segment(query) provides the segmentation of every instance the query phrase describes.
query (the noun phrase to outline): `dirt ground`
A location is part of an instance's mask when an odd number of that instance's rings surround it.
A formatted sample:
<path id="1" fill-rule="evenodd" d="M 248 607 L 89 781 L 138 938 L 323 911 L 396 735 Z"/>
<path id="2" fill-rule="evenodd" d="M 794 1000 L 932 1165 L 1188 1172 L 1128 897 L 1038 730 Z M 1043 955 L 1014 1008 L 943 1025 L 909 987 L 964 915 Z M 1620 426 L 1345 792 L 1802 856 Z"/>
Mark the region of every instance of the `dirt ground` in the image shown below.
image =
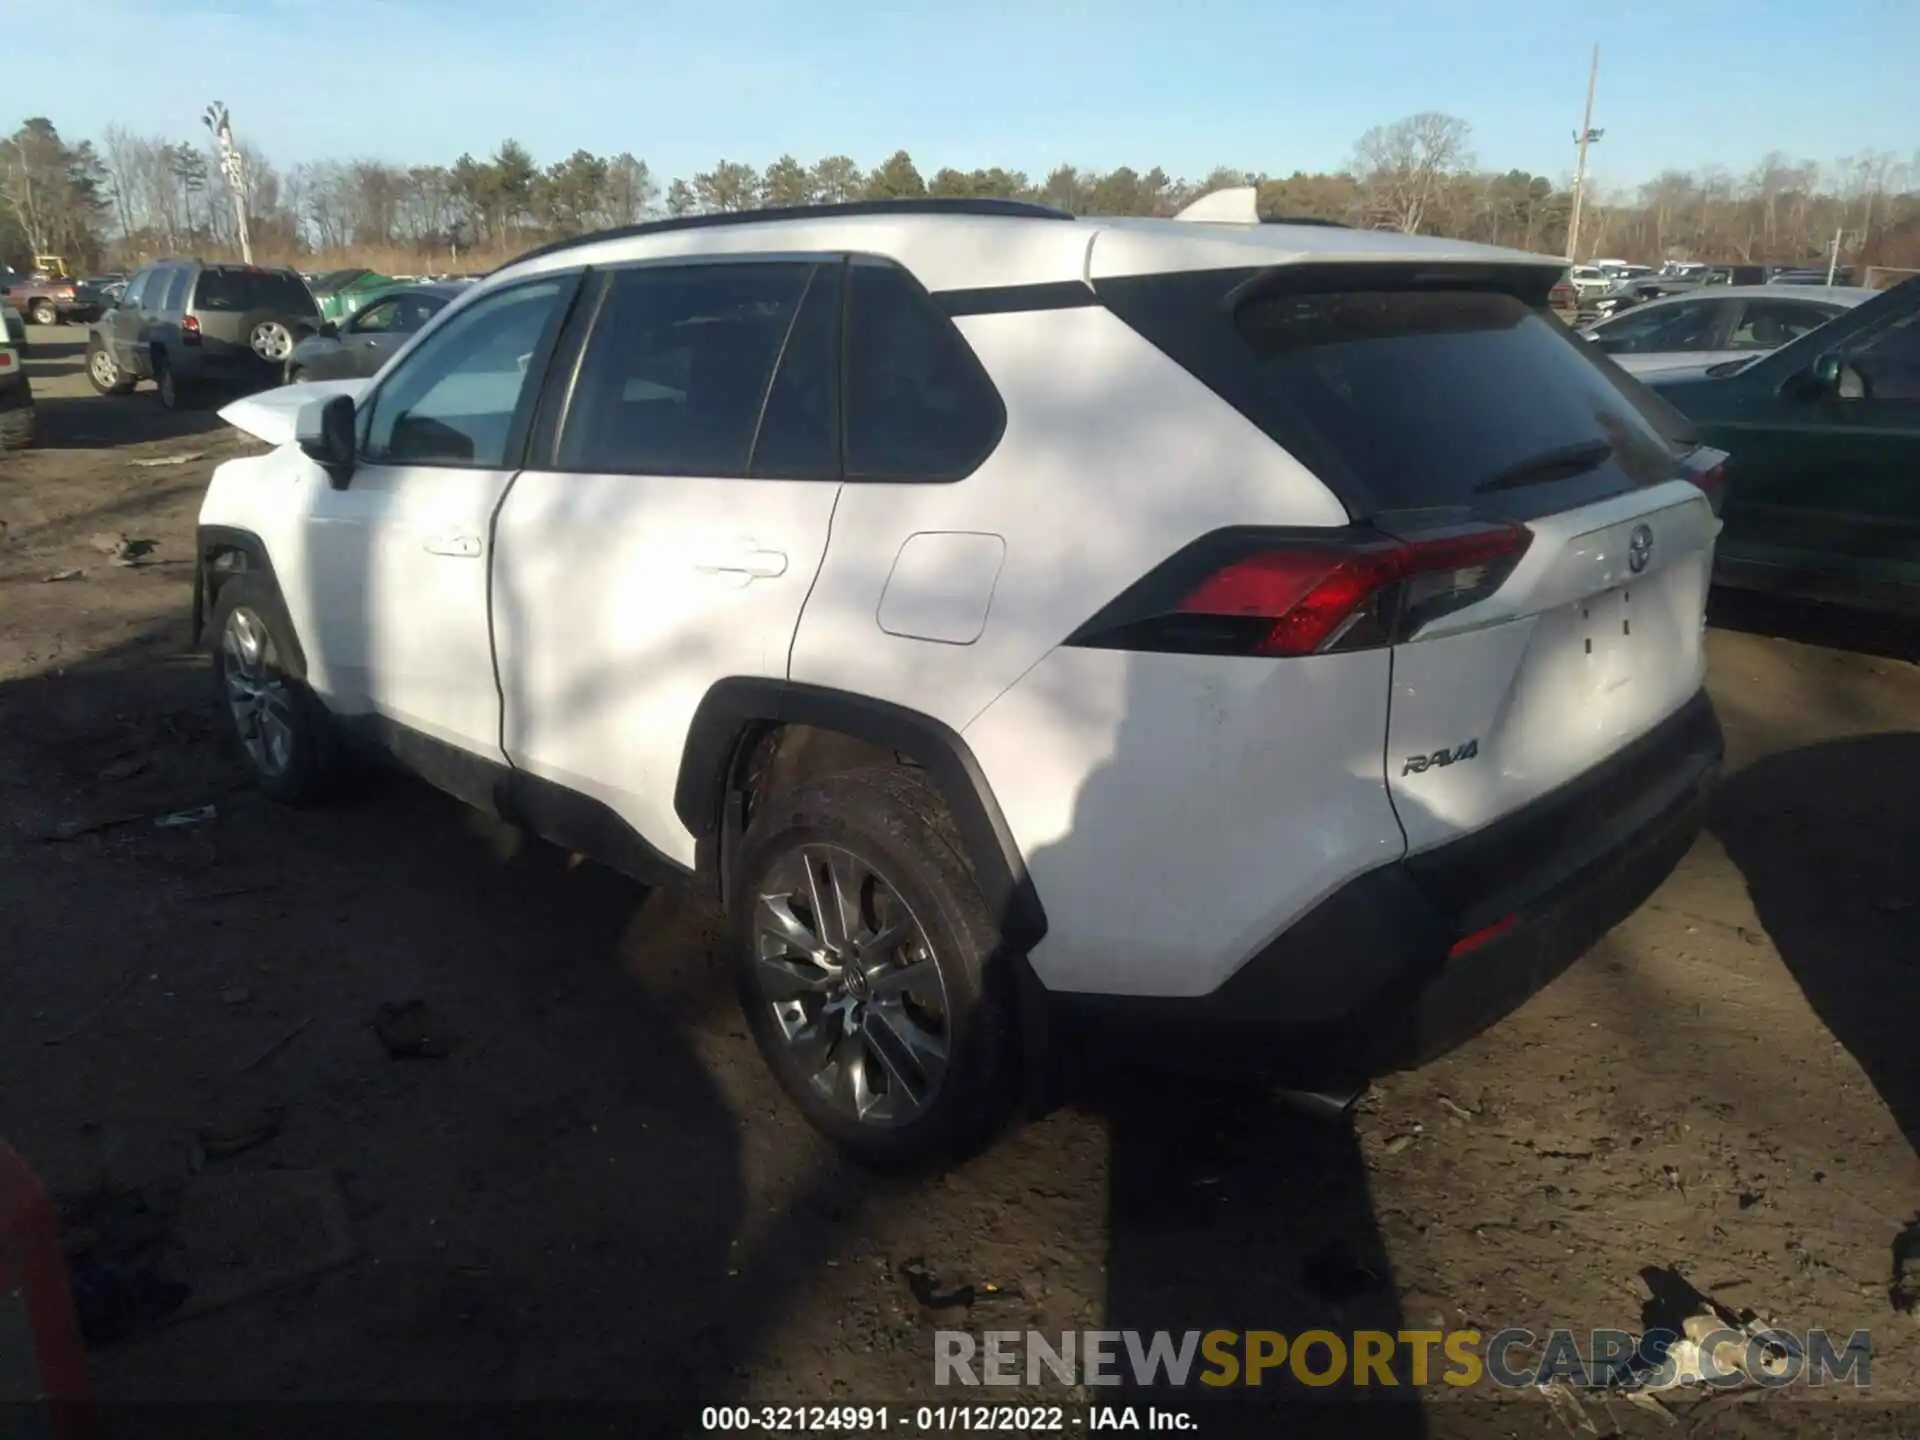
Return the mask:
<path id="1" fill-rule="evenodd" d="M 400 781 L 320 812 L 282 812 L 247 792 L 222 745 L 205 661 L 188 650 L 192 526 L 210 467 L 251 444 L 207 414 L 166 416 L 151 394 L 95 398 L 80 372 L 81 331 L 36 332 L 43 447 L 0 463 L 0 1130 L 65 1201 L 96 1327 L 92 1383 L 105 1400 L 626 1402 L 666 1434 L 698 1430 L 700 1406 L 733 1401 L 953 1402 L 932 1384 L 933 1328 L 1236 1328 L 1641 1327 L 1648 1267 L 1672 1267 L 1713 1297 L 1795 1328 L 1872 1331 L 1872 1397 L 1920 1402 L 1920 1326 L 1893 1307 L 1895 1250 L 1920 1203 L 1920 680 L 1910 632 L 1745 606 L 1710 633 L 1711 681 L 1734 767 L 1708 834 L 1651 903 L 1524 1009 L 1438 1065 L 1380 1083 L 1346 1124 L 1305 1117 L 1264 1091 L 1130 1074 L 1086 1081 L 1061 1107 L 941 1178 L 880 1179 L 841 1162 L 798 1122 L 763 1070 L 733 1006 L 701 911 L 488 826 L 427 789 Z M 1694 1434 L 1867 1433 L 1864 1402 L 1831 1392 L 1672 1402 Z M 1550 1433 L 1539 1396 L 1435 1394 L 1370 1418 L 1365 1433 Z M 153 544 L 129 566 L 89 542 L 103 532 Z M 1618 1406 L 1611 1424 L 1665 1434 L 1656 1416 Z"/>

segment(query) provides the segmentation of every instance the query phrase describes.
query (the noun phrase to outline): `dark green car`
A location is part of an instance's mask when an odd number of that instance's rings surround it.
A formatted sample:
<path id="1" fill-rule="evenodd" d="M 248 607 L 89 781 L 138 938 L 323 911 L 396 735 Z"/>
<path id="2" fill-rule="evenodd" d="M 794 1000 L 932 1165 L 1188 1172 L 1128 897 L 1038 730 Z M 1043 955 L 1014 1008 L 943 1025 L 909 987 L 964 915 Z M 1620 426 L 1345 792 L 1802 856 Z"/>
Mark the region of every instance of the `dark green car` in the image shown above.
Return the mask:
<path id="1" fill-rule="evenodd" d="M 1920 617 L 1920 279 L 1916 277 L 1761 358 L 1644 377 L 1646 383 L 1687 417 L 1701 442 L 1728 452 L 1723 533 L 1718 542 L 1714 581 L 1730 587 L 1757 589 Z"/>

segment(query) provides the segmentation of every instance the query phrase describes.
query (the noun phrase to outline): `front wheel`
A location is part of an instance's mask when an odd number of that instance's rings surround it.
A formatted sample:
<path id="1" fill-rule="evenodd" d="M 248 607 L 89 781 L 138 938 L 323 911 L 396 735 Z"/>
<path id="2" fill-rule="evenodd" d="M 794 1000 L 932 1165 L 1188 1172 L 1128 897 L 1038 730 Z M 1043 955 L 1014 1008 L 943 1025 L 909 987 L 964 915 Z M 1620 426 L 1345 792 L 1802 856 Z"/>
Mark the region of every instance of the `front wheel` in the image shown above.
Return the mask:
<path id="1" fill-rule="evenodd" d="M 831 777 L 767 801 L 744 837 L 730 908 L 730 942 L 742 1004 L 758 1045 L 783 1088 L 815 1127 L 857 1158 L 879 1165 L 908 1165 L 960 1156 L 984 1141 L 1004 1117 L 1018 1085 L 1012 982 L 997 951 L 998 928 L 958 847 L 943 800 L 920 772 L 902 767 L 873 767 Z"/>
<path id="2" fill-rule="evenodd" d="M 59 319 L 55 306 L 50 301 L 41 300 L 33 303 L 29 310 L 29 318 L 37 325 L 49 327 L 56 325 Z"/>
<path id="3" fill-rule="evenodd" d="M 214 668 L 219 698 L 230 719 L 242 759 L 257 786 L 271 798 L 289 804 L 304 804 L 322 797 L 333 785 L 340 768 L 329 714 L 304 683 L 291 623 L 278 591 L 270 582 L 249 573 L 226 578 L 219 590 L 211 625 L 214 647 Z"/>

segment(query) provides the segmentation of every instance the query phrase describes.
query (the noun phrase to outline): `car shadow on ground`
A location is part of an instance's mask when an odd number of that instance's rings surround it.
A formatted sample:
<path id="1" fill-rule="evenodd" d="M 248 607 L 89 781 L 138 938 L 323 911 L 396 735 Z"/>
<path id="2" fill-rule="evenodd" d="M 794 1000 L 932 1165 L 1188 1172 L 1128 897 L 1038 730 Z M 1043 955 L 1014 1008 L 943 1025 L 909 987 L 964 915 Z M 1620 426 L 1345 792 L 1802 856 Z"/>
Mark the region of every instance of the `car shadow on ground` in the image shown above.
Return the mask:
<path id="1" fill-rule="evenodd" d="M 104 1323 L 128 1334 L 95 1361 L 103 1401 L 458 1399 L 493 1403 L 561 1398 L 647 1400 L 678 1435 L 728 1386 L 727 1275 L 744 1208 L 737 1121 L 675 1017 L 612 962 L 647 893 L 623 878 L 477 824 L 467 811 L 417 784 L 367 785 L 338 805 L 295 816 L 239 787 L 206 667 L 170 653 L 164 640 L 133 642 L 102 661 L 0 685 L 0 769 L 35 777 L 0 796 L 0 901 L 10 959 L 0 1045 L 7 1136 L 58 1193 L 131 1192 L 157 1214 L 203 1186 L 294 1171 L 337 1178 L 354 1234 L 355 1263 L 174 1326 L 105 1308 Z M 265 1138 L 210 1150 L 205 1135 L 264 1125 Z M 226 1263 L 242 1265 L 257 1237 L 241 1215 Z M 192 1301 L 223 1277 L 188 1271 Z M 131 1434 L 166 1415 L 123 1413 Z"/>
<path id="2" fill-rule="evenodd" d="M 222 401 L 210 400 L 204 408 L 165 411 L 150 390 L 123 396 L 35 396 L 40 449 L 98 449 L 208 434 L 227 428 L 215 412 Z"/>
<path id="3" fill-rule="evenodd" d="M 1745 767 L 1728 780 L 1715 808 L 1713 830 L 1743 878 L 1759 919 L 1815 1012 L 1864 1071 L 1916 1153 L 1920 1153 L 1920 1065 L 1914 1060 L 1920 1018 L 1920 885 L 1920 732 L 1908 731 L 1835 740 L 1777 753 Z"/>

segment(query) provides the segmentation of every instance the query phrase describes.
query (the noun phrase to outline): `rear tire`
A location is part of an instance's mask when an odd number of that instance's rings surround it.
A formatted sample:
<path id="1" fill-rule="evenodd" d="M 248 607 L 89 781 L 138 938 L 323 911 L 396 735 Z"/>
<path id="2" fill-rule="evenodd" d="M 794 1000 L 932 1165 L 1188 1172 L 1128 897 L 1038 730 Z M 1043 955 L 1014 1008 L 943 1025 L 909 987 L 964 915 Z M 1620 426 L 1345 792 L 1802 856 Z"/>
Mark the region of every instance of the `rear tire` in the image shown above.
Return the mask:
<path id="1" fill-rule="evenodd" d="M 302 805 L 322 800 L 336 788 L 343 766 L 332 718 L 306 684 L 294 631 L 276 586 L 258 575 L 243 573 L 230 576 L 220 587 L 210 625 L 216 689 L 245 767 L 260 790 L 281 804 Z"/>
<path id="2" fill-rule="evenodd" d="M 729 945 L 745 1017 L 774 1076 L 812 1125 L 856 1158 L 888 1169 L 956 1158 L 980 1146 L 1002 1122 L 1018 1089 L 1020 1059 L 1010 967 L 998 952 L 998 929 L 961 849 L 942 797 L 917 769 L 878 765 L 834 776 L 767 800 L 746 832 L 730 889 Z"/>
<path id="3" fill-rule="evenodd" d="M 50 301 L 40 300 L 32 303 L 29 309 L 28 316 L 34 324 L 47 327 L 55 326 L 59 321 L 57 309 Z"/>
<path id="4" fill-rule="evenodd" d="M 153 357 L 153 376 L 160 405 L 170 411 L 181 411 L 191 408 L 191 392 L 175 373 L 164 352 L 156 351 Z"/>
<path id="5" fill-rule="evenodd" d="M 137 382 L 123 370 L 110 349 L 95 339 L 88 347 L 86 365 L 89 382 L 97 393 L 104 395 L 123 395 L 131 392 Z"/>
<path id="6" fill-rule="evenodd" d="M 37 416 L 34 406 L 29 378 L 23 375 L 17 388 L 8 395 L 5 404 L 0 406 L 0 451 L 16 451 L 30 448 L 37 441 Z"/>

